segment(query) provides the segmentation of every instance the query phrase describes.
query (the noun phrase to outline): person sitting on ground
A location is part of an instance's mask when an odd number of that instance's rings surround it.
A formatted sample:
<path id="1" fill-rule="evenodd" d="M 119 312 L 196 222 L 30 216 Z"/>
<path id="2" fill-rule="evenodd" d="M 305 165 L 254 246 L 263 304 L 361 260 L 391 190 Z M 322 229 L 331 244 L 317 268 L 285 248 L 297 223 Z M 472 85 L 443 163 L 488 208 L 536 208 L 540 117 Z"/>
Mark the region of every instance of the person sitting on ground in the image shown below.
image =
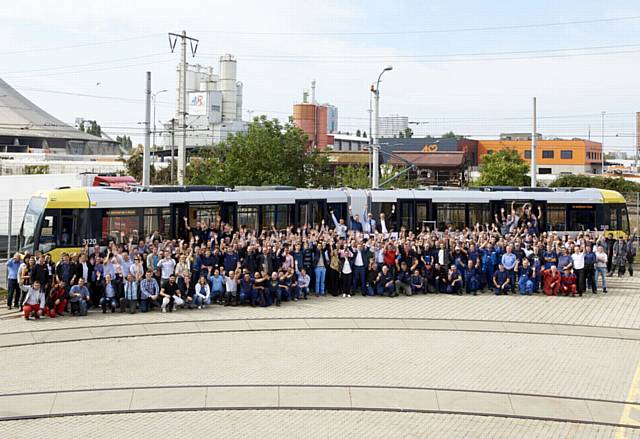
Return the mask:
<path id="1" fill-rule="evenodd" d="M 42 317 L 45 304 L 45 296 L 44 292 L 41 288 L 40 282 L 37 279 L 28 289 L 22 304 L 22 308 L 25 320 L 29 320 L 32 312 L 36 320 Z"/>

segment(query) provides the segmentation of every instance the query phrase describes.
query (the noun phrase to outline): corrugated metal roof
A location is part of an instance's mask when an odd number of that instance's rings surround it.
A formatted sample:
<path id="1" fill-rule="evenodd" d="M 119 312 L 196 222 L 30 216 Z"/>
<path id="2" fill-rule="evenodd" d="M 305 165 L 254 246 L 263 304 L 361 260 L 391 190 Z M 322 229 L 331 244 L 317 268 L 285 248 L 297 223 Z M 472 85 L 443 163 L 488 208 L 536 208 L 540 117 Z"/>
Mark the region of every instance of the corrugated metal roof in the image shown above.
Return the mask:
<path id="1" fill-rule="evenodd" d="M 389 163 L 394 164 L 405 164 L 399 159 L 403 159 L 419 167 L 430 167 L 457 168 L 465 165 L 465 152 L 402 152 L 394 151 L 395 156 L 389 159 Z"/>
<path id="2" fill-rule="evenodd" d="M 105 139 L 82 132 L 56 118 L 37 106 L 0 78 L 0 136 L 30 137 L 64 139 L 101 142 Z"/>

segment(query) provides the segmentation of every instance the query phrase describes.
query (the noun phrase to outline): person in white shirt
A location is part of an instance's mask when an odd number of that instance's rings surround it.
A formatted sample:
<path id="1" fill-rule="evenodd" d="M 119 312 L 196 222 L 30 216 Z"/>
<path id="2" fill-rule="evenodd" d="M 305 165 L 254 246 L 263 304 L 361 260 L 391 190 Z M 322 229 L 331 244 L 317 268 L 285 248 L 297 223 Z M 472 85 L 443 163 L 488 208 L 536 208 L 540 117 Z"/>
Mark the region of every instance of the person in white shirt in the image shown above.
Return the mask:
<path id="1" fill-rule="evenodd" d="M 347 227 L 344 222 L 342 218 L 338 221 L 332 209 L 331 214 L 331 216 L 335 226 L 335 231 L 338 237 L 345 239 L 346 239 L 347 233 Z"/>
<path id="2" fill-rule="evenodd" d="M 224 275 L 225 287 L 225 306 L 232 304 L 233 306 L 237 305 L 237 297 L 238 281 L 235 272 L 231 271 L 228 276 Z"/>
<path id="3" fill-rule="evenodd" d="M 161 284 L 163 284 L 169 280 L 170 276 L 174 274 L 176 263 L 170 256 L 169 251 L 165 251 L 163 260 L 162 258 L 157 264 L 161 271 Z"/>
<path id="4" fill-rule="evenodd" d="M 603 245 L 598 245 L 597 249 L 595 253 L 596 257 L 595 270 L 595 280 L 596 288 L 597 290 L 598 277 L 601 277 L 602 283 L 603 293 L 607 293 L 607 286 L 606 277 L 607 271 L 608 255 L 604 249 Z"/>
<path id="5" fill-rule="evenodd" d="M 353 256 L 350 250 L 346 249 L 340 251 L 339 256 L 342 263 L 341 277 L 343 297 L 351 297 L 351 293 L 353 280 L 353 270 L 351 265 L 350 260 Z"/>
<path id="6" fill-rule="evenodd" d="M 195 286 L 195 290 L 194 301 L 198 309 L 202 309 L 202 307 L 210 304 L 210 299 L 211 291 L 206 279 L 204 276 L 201 276 L 198 282 Z"/>
<path id="7" fill-rule="evenodd" d="M 45 302 L 45 295 L 41 288 L 40 282 L 36 279 L 31 286 L 29 286 L 22 305 L 25 320 L 29 320 L 32 312 L 34 315 L 35 319 L 40 319 L 43 313 Z"/>
<path id="8" fill-rule="evenodd" d="M 574 273 L 576 275 L 577 291 L 580 296 L 582 296 L 586 288 L 585 284 L 584 265 L 585 267 L 584 255 L 584 251 L 579 246 L 575 246 L 573 254 L 571 256 Z"/>

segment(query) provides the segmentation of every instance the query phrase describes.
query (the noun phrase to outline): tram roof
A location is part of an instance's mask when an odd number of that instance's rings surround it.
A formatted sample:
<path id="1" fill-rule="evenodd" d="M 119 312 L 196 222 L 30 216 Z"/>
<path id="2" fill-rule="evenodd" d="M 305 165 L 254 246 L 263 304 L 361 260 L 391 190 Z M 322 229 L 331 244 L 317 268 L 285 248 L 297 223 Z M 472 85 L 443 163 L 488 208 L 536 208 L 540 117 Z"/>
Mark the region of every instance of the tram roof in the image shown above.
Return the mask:
<path id="1" fill-rule="evenodd" d="M 399 199 L 428 199 L 438 203 L 485 203 L 495 200 L 544 200 L 551 204 L 558 203 L 592 204 L 607 203 L 624 203 L 624 199 L 618 192 L 596 189 L 558 190 L 541 192 L 520 190 L 472 190 L 460 189 L 456 190 L 416 189 L 376 190 L 328 189 L 297 189 L 283 188 L 279 190 L 211 190 L 177 190 L 172 192 L 168 187 L 166 191 L 128 191 L 104 187 L 85 187 L 87 188 L 61 189 L 38 194 L 42 196 L 47 194 L 50 201 L 58 198 L 59 204 L 69 200 L 72 191 L 77 199 L 80 195 L 76 192 L 85 192 L 81 198 L 88 199 L 90 207 L 99 208 L 140 207 L 160 207 L 175 203 L 214 203 L 235 202 L 241 205 L 289 204 L 299 200 L 310 200 L 323 199 L 330 203 L 350 203 L 352 198 L 363 198 L 370 194 L 372 202 L 394 202 Z"/>

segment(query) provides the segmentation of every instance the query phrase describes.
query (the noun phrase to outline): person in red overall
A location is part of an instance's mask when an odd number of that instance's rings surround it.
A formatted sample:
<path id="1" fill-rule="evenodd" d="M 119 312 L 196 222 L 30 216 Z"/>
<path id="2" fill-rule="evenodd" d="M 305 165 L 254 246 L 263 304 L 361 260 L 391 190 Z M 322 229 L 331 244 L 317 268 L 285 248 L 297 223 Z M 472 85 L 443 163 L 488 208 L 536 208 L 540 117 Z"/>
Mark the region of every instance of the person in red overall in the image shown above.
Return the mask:
<path id="1" fill-rule="evenodd" d="M 561 279 L 561 289 L 562 293 L 566 296 L 570 294 L 575 297 L 577 290 L 577 281 L 576 275 L 572 272 L 570 268 L 566 268 L 564 274 Z"/>
<path id="2" fill-rule="evenodd" d="M 548 296 L 557 295 L 560 290 L 561 282 L 561 277 L 560 273 L 555 265 L 552 265 L 549 269 L 543 270 L 542 275 L 543 285 L 543 289 L 544 293 Z"/>
<path id="3" fill-rule="evenodd" d="M 68 302 L 64 282 L 60 280 L 60 282 L 56 284 L 50 292 L 46 302 L 44 313 L 50 317 L 54 318 L 58 315 L 63 316 Z"/>

